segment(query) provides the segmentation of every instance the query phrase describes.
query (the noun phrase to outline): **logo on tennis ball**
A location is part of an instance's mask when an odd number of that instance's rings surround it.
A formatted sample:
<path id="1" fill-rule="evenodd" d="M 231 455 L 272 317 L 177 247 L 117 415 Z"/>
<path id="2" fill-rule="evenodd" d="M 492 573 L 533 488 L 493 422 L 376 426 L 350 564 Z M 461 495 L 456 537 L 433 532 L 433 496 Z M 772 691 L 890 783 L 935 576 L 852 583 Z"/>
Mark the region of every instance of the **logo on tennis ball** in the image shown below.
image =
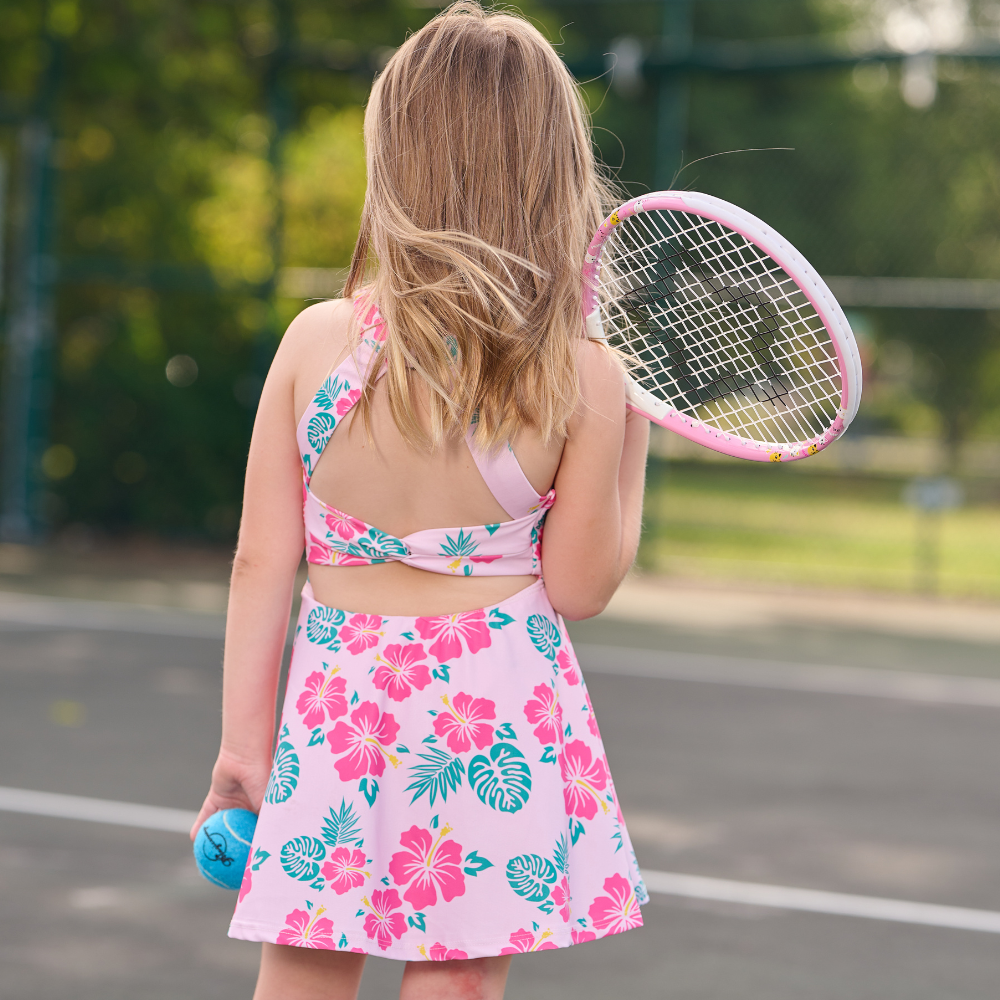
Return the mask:
<path id="1" fill-rule="evenodd" d="M 203 853 L 208 862 L 217 862 L 227 867 L 233 864 L 234 858 L 226 853 L 227 841 L 224 835 L 220 833 L 207 830 L 205 832 L 206 842 L 203 846 Z"/>
<path id="2" fill-rule="evenodd" d="M 780 452 L 772 452 L 769 457 L 769 461 L 773 463 L 779 462 L 782 460 L 782 456 Z"/>

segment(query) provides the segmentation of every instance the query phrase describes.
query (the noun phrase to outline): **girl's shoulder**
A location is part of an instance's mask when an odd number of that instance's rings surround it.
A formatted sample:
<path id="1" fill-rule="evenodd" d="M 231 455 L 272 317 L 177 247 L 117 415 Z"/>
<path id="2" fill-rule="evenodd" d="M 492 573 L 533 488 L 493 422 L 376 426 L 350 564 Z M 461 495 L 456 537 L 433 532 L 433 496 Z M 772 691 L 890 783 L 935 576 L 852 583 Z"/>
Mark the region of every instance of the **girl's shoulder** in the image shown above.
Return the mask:
<path id="1" fill-rule="evenodd" d="M 272 364 L 270 377 L 283 381 L 292 391 L 296 416 L 301 415 L 329 373 L 348 353 L 353 306 L 350 299 L 333 299 L 313 304 L 302 311 L 291 322 L 282 338 Z"/>

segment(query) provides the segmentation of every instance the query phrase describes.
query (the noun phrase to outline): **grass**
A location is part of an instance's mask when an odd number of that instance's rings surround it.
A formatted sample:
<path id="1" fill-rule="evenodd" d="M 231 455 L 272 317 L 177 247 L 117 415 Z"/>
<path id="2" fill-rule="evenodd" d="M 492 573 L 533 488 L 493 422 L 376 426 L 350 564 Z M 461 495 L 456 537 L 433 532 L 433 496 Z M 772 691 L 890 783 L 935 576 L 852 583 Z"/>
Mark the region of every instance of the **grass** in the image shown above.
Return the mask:
<path id="1" fill-rule="evenodd" d="M 921 589 L 917 577 L 918 515 L 901 501 L 905 480 L 802 472 L 791 468 L 745 464 L 709 465 L 651 460 L 646 500 L 645 528 L 638 564 L 649 571 L 692 578 L 909 592 Z M 966 506 L 941 514 L 937 591 L 945 596 L 1000 599 L 1000 499 L 997 488 L 980 486 Z"/>

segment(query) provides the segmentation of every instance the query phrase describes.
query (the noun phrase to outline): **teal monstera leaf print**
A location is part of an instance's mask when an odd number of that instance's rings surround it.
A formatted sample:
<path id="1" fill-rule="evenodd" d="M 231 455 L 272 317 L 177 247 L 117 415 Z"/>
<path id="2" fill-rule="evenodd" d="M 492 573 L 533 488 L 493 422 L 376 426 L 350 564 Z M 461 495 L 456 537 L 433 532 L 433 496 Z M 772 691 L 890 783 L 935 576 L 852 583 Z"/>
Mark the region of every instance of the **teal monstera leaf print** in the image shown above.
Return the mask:
<path id="1" fill-rule="evenodd" d="M 327 412 L 320 412 L 313 415 L 307 424 L 306 435 L 310 446 L 318 452 L 322 452 L 326 445 L 335 427 L 336 421 L 334 416 Z"/>
<path id="2" fill-rule="evenodd" d="M 317 408 L 325 411 L 333 408 L 336 400 L 342 393 L 350 388 L 348 383 L 337 376 L 331 376 L 324 383 L 314 398 Z"/>
<path id="3" fill-rule="evenodd" d="M 536 614 L 530 616 L 527 620 L 527 632 L 530 639 L 535 648 L 550 660 L 555 660 L 556 652 L 561 645 L 561 637 L 558 629 L 554 622 L 545 615 Z"/>
<path id="4" fill-rule="evenodd" d="M 541 903 L 549 896 L 551 885 L 556 881 L 558 874 L 554 865 L 547 859 L 535 854 L 525 854 L 511 859 L 507 864 L 506 873 L 509 884 L 515 893 L 533 903 Z"/>
<path id="5" fill-rule="evenodd" d="M 531 787 L 531 775 L 529 766 L 522 753 L 518 748 L 508 743 L 497 743 L 490 748 L 488 757 L 482 754 L 473 757 L 468 766 L 469 782 L 482 802 L 499 811 L 510 813 L 519 811 L 528 800 Z"/>
<path id="6" fill-rule="evenodd" d="M 406 545 L 399 539 L 375 528 L 371 528 L 356 540 L 355 544 L 362 554 L 373 560 L 384 560 L 388 558 L 405 556 L 409 554 Z"/>
<path id="7" fill-rule="evenodd" d="M 279 804 L 288 800 L 297 786 L 299 773 L 299 759 L 291 743 L 284 741 L 279 744 L 275 753 L 273 766 L 269 778 L 264 797 L 265 801 L 270 804 Z"/>
<path id="8" fill-rule="evenodd" d="M 305 836 L 288 841 L 282 848 L 280 854 L 280 863 L 285 872 L 293 878 L 302 881 L 309 881 L 316 879 L 320 871 L 320 862 L 324 860 L 326 855 L 326 848 L 323 842 L 313 837 Z"/>
<path id="9" fill-rule="evenodd" d="M 337 638 L 337 627 L 344 622 L 346 616 L 342 610 L 325 607 L 316 607 L 311 610 L 307 618 L 306 627 L 307 638 L 316 645 L 331 646 Z"/>

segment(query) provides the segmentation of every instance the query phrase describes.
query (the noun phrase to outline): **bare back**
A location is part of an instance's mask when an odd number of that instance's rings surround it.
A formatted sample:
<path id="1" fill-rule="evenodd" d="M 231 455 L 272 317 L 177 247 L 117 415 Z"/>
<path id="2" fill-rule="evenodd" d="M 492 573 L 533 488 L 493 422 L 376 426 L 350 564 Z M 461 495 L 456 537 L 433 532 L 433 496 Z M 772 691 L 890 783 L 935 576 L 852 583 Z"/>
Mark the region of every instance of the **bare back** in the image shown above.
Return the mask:
<path id="1" fill-rule="evenodd" d="M 510 519 L 483 480 L 465 440 L 456 438 L 437 450 L 415 448 L 403 440 L 390 413 L 385 387 L 379 382 L 372 404 L 372 441 L 352 410 L 327 443 L 311 479 L 310 490 L 322 501 L 398 537 L 422 530 L 456 525 L 502 523 Z M 316 598 L 325 604 L 358 612 L 407 615 L 442 614 L 470 610 L 501 601 L 536 581 L 529 575 L 476 577 L 446 576 L 394 562 L 363 566 L 309 565 L 309 575 Z M 302 352 L 294 377 L 294 403 L 296 423 L 329 372 L 347 355 L 351 313 L 350 303 L 340 300 L 312 307 L 299 320 L 308 321 L 307 350 Z M 543 495 L 552 487 L 563 449 L 562 441 L 545 446 L 534 432 L 524 431 L 512 444 L 515 455 L 534 490 Z"/>

